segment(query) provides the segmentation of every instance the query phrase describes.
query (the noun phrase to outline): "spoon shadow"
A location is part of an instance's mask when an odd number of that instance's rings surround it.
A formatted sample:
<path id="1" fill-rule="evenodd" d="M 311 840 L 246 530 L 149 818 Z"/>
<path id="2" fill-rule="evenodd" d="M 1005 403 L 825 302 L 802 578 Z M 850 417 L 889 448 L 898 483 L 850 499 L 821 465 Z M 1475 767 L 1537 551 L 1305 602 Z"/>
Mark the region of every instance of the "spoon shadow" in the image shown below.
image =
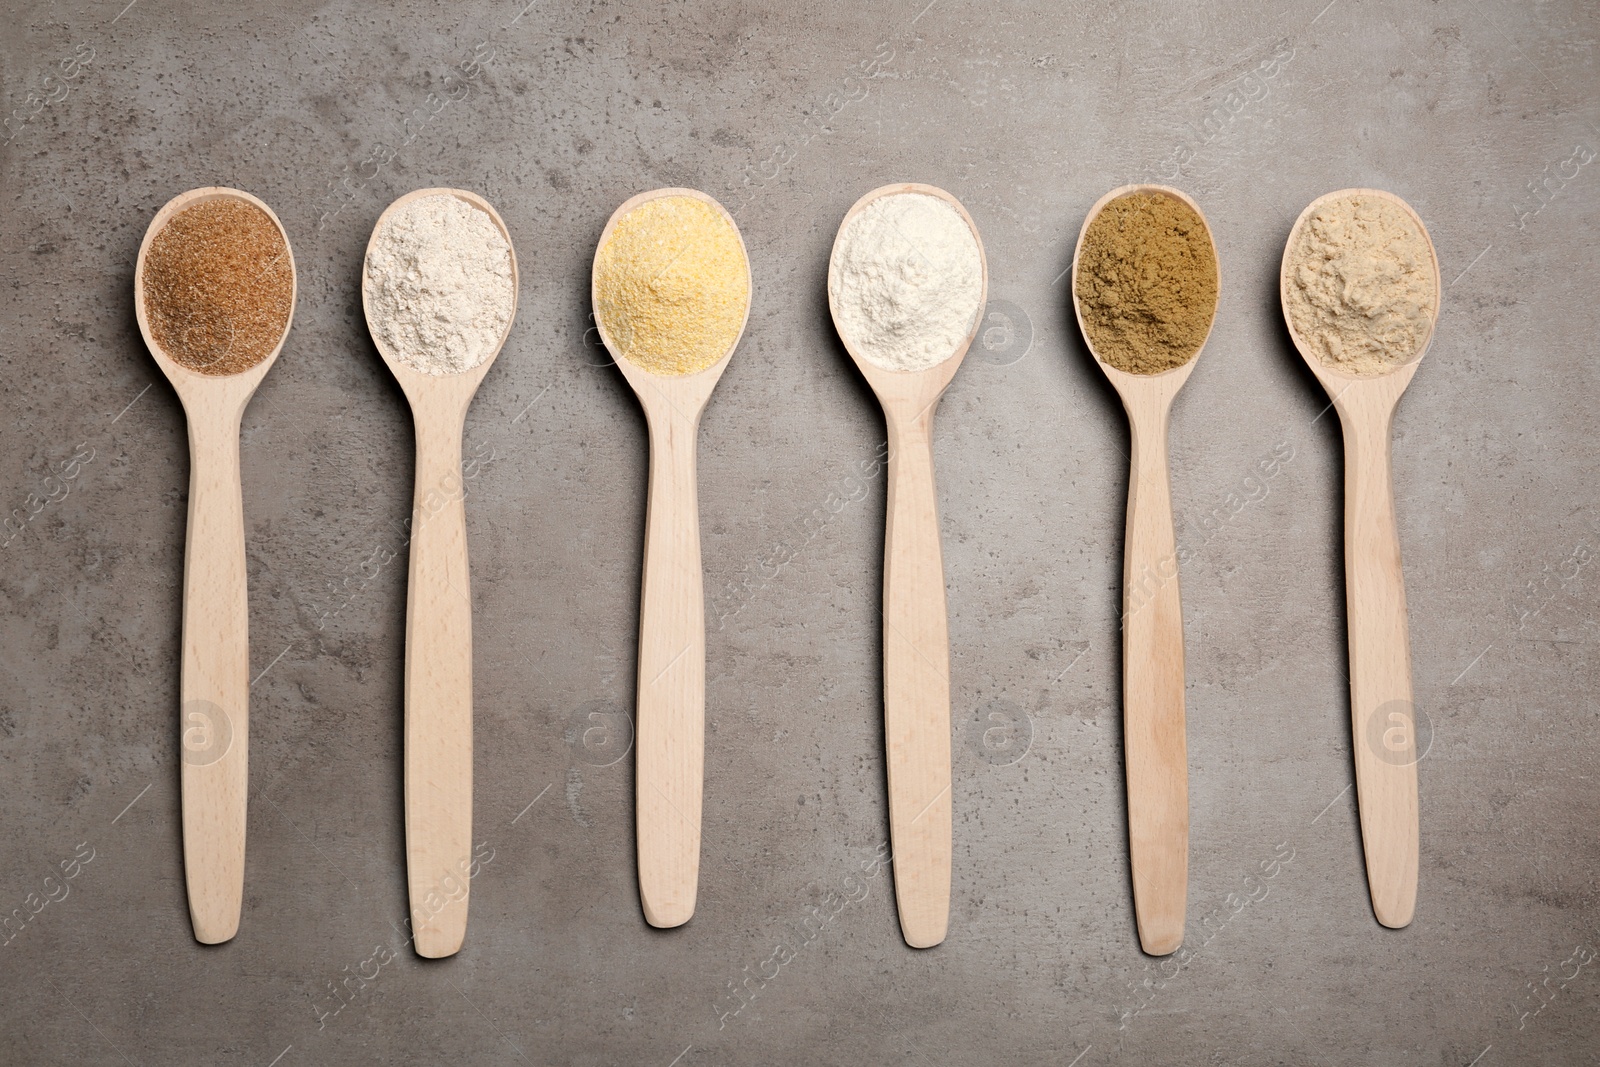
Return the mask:
<path id="1" fill-rule="evenodd" d="M 1132 444 L 1132 428 L 1119 393 L 1098 364 L 1082 334 L 1076 314 L 1073 291 L 1076 279 L 1071 270 L 1076 241 L 1067 248 L 1062 268 L 1067 273 L 1062 280 L 1064 288 L 1053 303 L 1058 331 L 1065 339 L 1066 358 L 1059 360 L 1074 394 L 1090 398 L 1109 427 L 1122 469 L 1129 466 Z M 1115 550 L 1106 556 L 1103 586 L 1109 590 L 1106 602 L 1111 619 L 1120 620 L 1110 639 L 1117 651 L 1111 658 L 1110 693 L 1115 694 L 1109 742 L 1114 766 L 1121 772 L 1127 761 L 1121 701 L 1125 681 L 1120 622 L 1123 609 L 1123 562 L 1126 552 L 1127 523 L 1121 518 L 1126 515 L 1133 480 L 1125 475 L 1108 483 L 1103 499 L 1084 509 L 1093 514 L 1113 516 L 1102 525 L 1107 544 Z M 1124 846 L 1121 865 L 1124 878 L 1124 899 L 1131 902 L 1125 916 L 1126 935 L 1146 958 L 1160 958 L 1144 953 L 1138 934 L 1137 915 L 1131 906 L 1134 896 L 1132 853 Z M 1109 790 L 1115 805 L 1116 826 L 1122 842 L 1128 842 L 1131 833 L 1127 788 Z"/>
<path id="2" fill-rule="evenodd" d="M 882 695 L 885 687 L 883 625 L 878 591 L 883 588 L 887 550 L 887 488 L 868 492 L 862 500 L 869 512 L 860 519 L 872 530 L 876 561 L 864 575 L 872 580 L 864 595 L 863 642 L 869 658 L 861 695 L 871 749 L 881 761 L 880 772 L 872 778 L 877 793 L 862 800 L 876 804 L 883 840 L 889 840 L 890 828 L 886 724 L 882 712 Z M 870 455 L 878 458 L 878 470 L 870 484 L 887 486 L 888 417 L 871 386 L 861 373 L 836 330 L 828 297 L 829 257 L 824 250 L 811 274 L 805 320 L 817 323 L 826 345 L 828 372 L 842 380 L 848 397 L 849 418 L 858 440 L 872 441 Z M 889 893 L 889 909 L 894 914 L 893 892 Z"/>
<path id="3" fill-rule="evenodd" d="M 137 256 L 144 233 L 131 226 L 119 241 L 123 248 L 115 261 L 125 265 L 105 288 L 103 298 L 107 304 L 119 304 L 126 312 L 116 320 L 121 333 L 113 350 L 125 353 L 127 361 L 164 389 L 154 390 L 149 402 L 162 408 L 151 417 L 170 431 L 174 459 L 184 464 L 179 481 L 173 483 L 182 489 L 184 506 L 165 508 L 167 533 L 155 543 L 182 546 L 185 542 L 187 523 L 187 496 L 190 479 L 186 416 L 175 387 L 147 355 L 133 297 Z M 150 736 L 166 730 L 173 747 L 166 760 L 171 799 L 165 825 L 181 828 L 182 729 L 171 730 L 171 713 L 180 703 L 179 675 L 173 671 L 162 674 L 165 699 L 150 702 L 153 725 Z M 169 620 L 156 631 L 168 645 L 160 659 L 171 664 L 179 662 L 182 648 L 181 625 L 185 584 L 181 580 L 167 585 L 163 618 Z M 186 884 L 181 876 L 168 882 L 174 914 L 188 915 Z M 184 871 L 184 847 L 181 833 L 170 834 L 168 870 Z M 161 203 L 148 206 L 147 214 L 153 216 Z"/>
<path id="4" fill-rule="evenodd" d="M 1334 722 L 1326 726 L 1329 736 L 1337 738 L 1347 756 L 1343 764 L 1352 787 L 1355 781 L 1354 754 L 1355 739 L 1348 672 L 1348 643 L 1349 613 L 1344 562 L 1347 550 L 1344 519 L 1344 447 L 1341 420 L 1326 390 L 1299 352 L 1284 315 L 1279 275 L 1274 271 L 1263 279 L 1259 309 L 1273 324 L 1274 353 L 1291 367 L 1291 377 L 1311 403 L 1305 408 L 1310 430 L 1323 454 L 1332 456 L 1321 484 L 1315 487 L 1315 498 L 1335 502 L 1335 506 L 1328 508 L 1320 534 L 1315 538 L 1311 552 L 1315 560 L 1313 576 L 1331 615 L 1326 642 L 1319 655 L 1337 666 L 1342 683 L 1333 710 Z M 1353 832 L 1353 852 L 1363 873 L 1366 869 L 1357 804 L 1347 805 L 1345 816 Z M 1278 247 L 1286 245 L 1294 229 L 1293 220 L 1279 228 Z"/>

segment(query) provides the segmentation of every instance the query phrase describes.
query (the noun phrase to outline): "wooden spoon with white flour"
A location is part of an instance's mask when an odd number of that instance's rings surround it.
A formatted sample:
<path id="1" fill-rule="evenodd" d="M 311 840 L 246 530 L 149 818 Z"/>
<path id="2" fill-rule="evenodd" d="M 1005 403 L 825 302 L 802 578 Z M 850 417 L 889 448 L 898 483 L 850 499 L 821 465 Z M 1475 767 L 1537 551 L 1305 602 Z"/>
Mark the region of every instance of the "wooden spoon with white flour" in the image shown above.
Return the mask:
<path id="1" fill-rule="evenodd" d="M 948 620 L 933 461 L 933 417 L 937 403 L 957 371 L 981 323 L 987 288 L 986 261 L 975 223 L 953 195 L 932 186 L 910 183 L 882 186 L 863 196 L 844 216 L 830 255 L 828 301 L 840 340 L 881 402 L 888 433 L 888 502 L 882 606 L 885 738 L 895 887 L 903 936 L 911 947 L 931 947 L 943 941 L 948 927 L 952 850 L 951 740 Z"/>
<path id="2" fill-rule="evenodd" d="M 409 908 L 415 949 L 423 957 L 450 956 L 459 950 L 466 932 L 472 847 L 472 612 L 461 457 L 465 415 L 474 395 L 508 336 L 515 313 L 518 281 L 515 253 L 503 221 L 488 202 L 465 190 L 436 188 L 415 191 L 394 201 L 378 219 L 367 247 L 362 300 L 374 343 L 408 398 L 414 417 L 416 444 L 414 503 L 410 527 L 405 676 L 405 808 Z"/>

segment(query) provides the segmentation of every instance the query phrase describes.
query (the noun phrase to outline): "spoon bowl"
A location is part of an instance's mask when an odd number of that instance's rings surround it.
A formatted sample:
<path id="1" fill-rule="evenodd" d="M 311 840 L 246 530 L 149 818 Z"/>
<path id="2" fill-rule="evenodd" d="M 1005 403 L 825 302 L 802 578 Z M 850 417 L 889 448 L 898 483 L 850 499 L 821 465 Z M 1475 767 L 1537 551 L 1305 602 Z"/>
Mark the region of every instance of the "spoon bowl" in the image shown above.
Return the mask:
<path id="1" fill-rule="evenodd" d="M 1200 347 L 1181 365 L 1151 374 L 1130 373 L 1110 364 L 1099 351 L 1086 325 L 1076 285 L 1086 236 L 1103 209 L 1114 201 L 1136 192 L 1169 197 L 1188 205 L 1205 228 L 1220 289 L 1220 265 L 1209 226 L 1199 205 L 1181 191 L 1160 185 L 1139 184 L 1113 189 L 1093 205 L 1081 230 L 1072 261 L 1074 311 L 1087 347 L 1121 399 L 1130 423 L 1131 468 L 1126 525 L 1122 616 L 1124 743 L 1131 868 L 1138 933 L 1143 951 L 1160 956 L 1174 951 L 1182 944 L 1186 909 L 1188 831 L 1184 643 L 1176 543 L 1172 515 L 1167 435 L 1173 401 L 1194 370 L 1214 325 L 1216 304 Z"/>
<path id="2" fill-rule="evenodd" d="M 652 408 L 664 403 L 681 409 L 680 414 L 693 413 L 696 420 L 726 368 L 748 323 L 749 311 L 748 303 L 738 333 L 721 358 L 704 370 L 684 375 L 656 374 L 627 359 L 598 306 L 598 277 L 591 277 L 591 299 L 595 307 L 595 324 L 604 345 L 619 369 L 644 404 L 646 392 L 652 396 L 653 403 L 645 406 L 648 419 Z M 738 242 L 745 261 L 747 284 L 751 280 L 748 253 L 734 219 L 718 201 L 701 191 L 689 188 L 667 187 L 640 193 L 625 200 L 610 216 L 597 243 L 597 250 L 606 244 L 621 221 L 639 207 L 651 201 L 671 197 L 686 197 L 707 204 L 728 222 Z"/>
<path id="3" fill-rule="evenodd" d="M 857 339 L 849 337 L 830 293 L 830 309 L 840 341 L 881 402 L 892 401 L 898 414 L 909 397 L 923 400 L 912 411 L 921 414 L 925 403 L 936 402 L 953 379 L 977 334 L 987 296 L 987 266 L 986 257 L 976 224 L 960 201 L 944 189 L 921 183 L 893 183 L 871 190 L 856 201 L 843 217 L 830 254 L 830 273 L 840 249 L 839 241 L 853 220 L 878 200 L 888 196 L 918 194 L 933 197 L 954 208 L 971 231 L 977 244 L 982 276 L 978 313 L 967 336 L 948 357 L 928 368 L 910 371 L 887 369 L 875 364 L 861 353 Z"/>
<path id="4" fill-rule="evenodd" d="M 1152 374 L 1139 374 L 1125 371 L 1111 364 L 1099 353 L 1085 325 L 1074 284 L 1073 297 L 1074 312 L 1088 351 L 1126 404 L 1131 397 L 1142 402 L 1149 396 L 1166 394 L 1170 401 L 1187 381 L 1197 363 L 1211 332 L 1209 327 L 1199 349 L 1182 365 Z M 1124 196 L 1141 193 L 1166 196 L 1181 202 L 1194 211 L 1205 227 L 1209 238 L 1211 233 L 1209 222 L 1197 202 L 1179 189 L 1155 184 L 1130 184 L 1113 189 L 1096 201 L 1087 214 L 1076 245 L 1072 262 L 1072 279 L 1076 282 L 1085 237 L 1091 225 L 1105 207 Z M 1220 262 L 1217 258 L 1215 241 L 1212 237 L 1211 244 L 1213 260 L 1220 280 Z M 1216 320 L 1213 312 L 1212 326 Z"/>
<path id="5" fill-rule="evenodd" d="M 966 355 L 982 321 L 987 292 L 987 263 L 976 225 L 961 203 L 945 190 L 918 182 L 885 185 L 862 196 L 844 215 L 830 255 L 830 310 L 842 344 L 877 396 L 884 413 L 889 443 L 887 470 L 888 497 L 882 606 L 885 738 L 895 890 L 903 938 L 917 948 L 937 946 L 947 935 L 952 863 L 951 739 L 948 620 L 932 451 L 934 410 Z M 977 246 L 981 283 L 976 311 L 967 334 L 942 361 L 920 370 L 889 370 L 870 361 L 847 329 L 831 285 L 844 236 L 854 219 L 880 198 L 907 194 L 931 196 L 953 207 L 969 228 Z"/>
<path id="6" fill-rule="evenodd" d="M 470 191 L 433 187 L 408 193 L 391 204 L 377 220 L 365 254 L 369 259 L 390 216 L 421 198 L 450 195 L 487 214 L 506 241 L 510 263 L 512 310 L 493 350 L 475 367 L 435 376 L 408 364 L 385 345 L 367 292 L 365 258 L 362 283 L 363 306 L 375 346 L 404 392 L 412 409 L 415 431 L 415 486 L 410 528 L 405 674 L 405 799 L 408 896 L 414 947 L 421 957 L 451 956 L 461 948 L 466 932 L 472 851 L 472 611 L 462 469 L 464 421 L 474 395 L 505 343 L 515 318 L 519 278 L 514 245 L 503 220 L 488 202 Z"/>
<path id="7" fill-rule="evenodd" d="M 1358 395 L 1392 395 L 1395 402 L 1409 384 L 1431 344 L 1442 299 L 1442 288 L 1437 253 L 1421 217 L 1406 201 L 1387 191 L 1368 188 L 1350 188 L 1326 194 L 1312 201 L 1297 218 L 1290 231 L 1280 269 L 1280 301 L 1285 311 L 1285 325 L 1296 350 L 1334 402 L 1352 385 Z M 1358 196 L 1382 200 L 1401 209 L 1415 222 L 1426 243 L 1430 259 L 1434 285 L 1434 311 L 1417 352 L 1404 362 L 1375 375 L 1360 375 L 1326 364 L 1312 349 L 1308 340 L 1299 334 L 1287 311 L 1291 283 L 1290 264 L 1291 253 L 1304 228 L 1320 208 L 1333 201 Z"/>
<path id="8" fill-rule="evenodd" d="M 509 248 L 512 283 L 512 310 L 507 326 L 494 350 L 477 366 L 459 372 L 436 375 L 429 374 L 404 362 L 382 339 L 378 330 L 369 329 L 376 349 L 413 405 L 420 399 L 426 406 L 441 403 L 446 399 L 467 405 L 503 348 L 515 320 L 516 302 L 520 284 L 515 249 L 503 219 L 489 202 L 471 191 L 453 188 L 427 188 L 413 191 L 398 198 L 388 206 L 376 221 L 367 246 L 363 262 L 373 253 L 378 235 L 383 229 L 389 217 L 417 200 L 441 195 L 454 197 L 485 213 L 506 240 Z M 368 301 L 366 287 L 362 284 L 363 310 L 371 326 L 374 312 Z"/>
<path id="9" fill-rule="evenodd" d="M 700 418 L 748 323 L 749 299 L 737 332 L 718 361 L 700 371 L 681 375 L 658 374 L 630 361 L 600 305 L 600 256 L 621 220 L 646 203 L 666 197 L 686 197 L 708 205 L 731 227 L 744 261 L 746 294 L 753 293 L 748 256 L 736 223 L 719 202 L 696 189 L 664 188 L 635 195 L 622 203 L 610 217 L 597 244 L 590 294 L 601 339 L 638 399 L 646 418 L 650 444 L 649 482 L 642 578 L 635 725 L 636 795 L 636 846 L 642 908 L 648 924 L 662 929 L 688 923 L 696 907 L 702 812 L 705 711 L 705 640 L 704 591 L 697 494 L 697 441 Z"/>
<path id="10" fill-rule="evenodd" d="M 177 393 L 186 414 L 190 447 L 190 479 L 185 556 L 180 693 L 181 782 L 185 880 L 195 938 L 207 945 L 227 941 L 237 933 L 243 893 L 248 773 L 249 654 L 247 581 L 239 445 L 242 415 L 253 394 L 278 357 L 292 323 L 297 281 L 292 250 L 280 220 L 265 203 L 243 190 L 207 186 L 180 194 L 162 207 L 150 223 L 139 250 L 134 279 L 134 314 L 149 351 Z M 154 241 L 178 213 L 197 205 L 217 200 L 236 200 L 262 210 L 283 237 L 291 283 L 289 313 L 275 347 L 255 365 L 231 375 L 210 375 L 184 365 L 166 351 L 155 336 L 144 291 L 147 258 Z"/>
<path id="11" fill-rule="evenodd" d="M 1406 602 L 1392 481 L 1391 436 L 1394 411 L 1432 341 L 1442 296 L 1437 255 L 1420 216 L 1400 198 L 1382 190 L 1355 188 L 1332 192 L 1313 201 L 1299 216 L 1289 234 L 1280 271 L 1280 297 L 1290 338 L 1340 415 L 1345 451 L 1345 548 L 1350 697 L 1358 805 L 1369 888 L 1375 916 L 1384 927 L 1404 927 L 1413 918 L 1419 867 L 1419 814 L 1415 722 Z M 1415 355 L 1380 374 L 1360 375 L 1325 364 L 1295 326 L 1289 312 L 1292 254 L 1306 224 L 1328 202 L 1355 197 L 1378 199 L 1399 207 L 1415 222 L 1427 245 L 1433 281 L 1433 314 Z"/>
<path id="12" fill-rule="evenodd" d="M 268 204 L 248 192 L 226 187 L 201 187 L 181 193 L 164 204 L 153 218 L 142 241 L 136 260 L 134 287 L 135 317 L 148 349 L 187 407 L 189 398 L 226 396 L 248 400 L 277 359 L 287 338 L 293 317 L 293 306 L 298 296 L 298 278 L 291 246 L 282 222 Z M 272 222 L 283 238 L 291 277 L 291 312 L 276 346 L 255 365 L 233 374 L 211 375 L 188 367 L 171 356 L 154 336 L 144 292 L 144 279 L 147 256 L 154 240 L 175 216 L 192 207 L 216 200 L 240 201 L 260 209 Z"/>

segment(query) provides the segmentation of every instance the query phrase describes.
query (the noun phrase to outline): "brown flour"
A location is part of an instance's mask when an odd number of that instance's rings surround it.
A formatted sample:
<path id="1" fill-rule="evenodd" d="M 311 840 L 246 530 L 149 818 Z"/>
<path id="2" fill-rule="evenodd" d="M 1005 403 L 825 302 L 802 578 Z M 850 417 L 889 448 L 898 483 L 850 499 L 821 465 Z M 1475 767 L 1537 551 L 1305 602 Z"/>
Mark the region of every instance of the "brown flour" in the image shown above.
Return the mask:
<path id="1" fill-rule="evenodd" d="M 229 197 L 203 201 L 175 214 L 152 239 L 143 264 L 143 295 L 151 336 L 168 356 L 187 368 L 209 375 L 233 375 L 257 365 L 278 346 L 292 313 L 294 278 L 287 246 L 279 228 L 265 212 L 251 203 Z"/>
<path id="2" fill-rule="evenodd" d="M 1074 281 L 1078 312 L 1093 354 L 1117 369 L 1136 374 L 1153 374 L 1183 366 L 1197 354 L 1210 330 L 1218 301 L 1218 277 L 1212 239 L 1202 217 L 1185 202 L 1162 193 L 1135 192 L 1111 200 L 1090 223 L 1083 238 Z"/>

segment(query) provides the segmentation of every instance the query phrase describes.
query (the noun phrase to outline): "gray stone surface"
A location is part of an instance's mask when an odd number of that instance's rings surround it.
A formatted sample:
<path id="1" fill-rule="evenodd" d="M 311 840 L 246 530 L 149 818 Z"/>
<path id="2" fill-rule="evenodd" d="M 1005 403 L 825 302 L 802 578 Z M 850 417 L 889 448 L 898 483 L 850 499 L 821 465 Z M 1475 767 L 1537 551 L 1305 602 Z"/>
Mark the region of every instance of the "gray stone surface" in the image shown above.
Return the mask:
<path id="1" fill-rule="evenodd" d="M 0 553 L 0 908 L 14 915 L 0 959 L 0 1059 L 9 1064 L 527 1063 L 532 1064 L 1571 1064 L 1595 1062 L 1600 964 L 1578 965 L 1600 938 L 1595 642 L 1596 228 L 1600 181 L 1595 5 L 1315 0 L 1269 5 L 932 3 L 796 5 L 289 3 L 268 10 L 165 0 L 7 4 L 0 58 L 9 140 L 0 150 L 0 478 L 6 511 L 32 517 Z M 447 962 L 419 961 L 405 945 L 399 728 L 410 416 L 366 336 L 355 281 L 371 223 L 394 196 L 432 184 L 471 187 L 499 207 L 524 265 L 519 318 L 469 417 L 468 448 L 487 458 L 468 496 L 476 635 L 476 838 L 485 844 L 465 951 Z M 877 667 L 884 479 L 871 471 L 883 423 L 831 333 L 822 280 L 836 223 L 861 192 L 895 179 L 934 182 L 959 195 L 982 227 L 998 312 L 940 409 L 937 446 L 953 644 L 956 866 L 949 941 L 920 953 L 899 940 L 890 873 L 871 862 L 887 832 Z M 178 825 L 176 689 L 187 464 L 184 416 L 132 325 L 134 252 L 154 210 L 183 189 L 212 183 L 251 189 L 284 217 L 302 274 L 295 329 L 243 425 L 254 685 L 247 894 L 240 936 L 222 948 L 196 945 L 186 916 Z M 638 407 L 586 333 L 589 259 L 605 218 L 627 195 L 664 184 L 701 187 L 738 212 L 757 284 L 748 332 L 703 422 L 701 492 L 708 601 L 708 745 L 700 907 L 686 929 L 647 929 L 636 899 L 628 738 L 647 451 Z M 1418 695 L 1433 734 L 1422 768 L 1422 875 L 1416 922 L 1389 932 L 1371 918 L 1352 799 L 1343 630 L 1340 437 L 1322 395 L 1291 352 L 1276 305 L 1277 264 L 1290 223 L 1314 196 L 1342 186 L 1382 186 L 1410 200 L 1430 226 L 1448 283 L 1437 338 L 1396 419 L 1394 460 Z M 1173 490 L 1183 521 L 1192 825 L 1188 955 L 1162 962 L 1140 954 L 1132 925 L 1120 757 L 1117 605 L 1127 429 L 1072 326 L 1063 272 L 1087 206 L 1115 184 L 1165 178 L 1200 200 L 1220 240 L 1224 292 L 1214 335 L 1174 414 Z M 336 1015 L 332 985 L 393 955 Z M 1293 455 L 1264 486 L 1246 477 L 1278 445 Z"/>

